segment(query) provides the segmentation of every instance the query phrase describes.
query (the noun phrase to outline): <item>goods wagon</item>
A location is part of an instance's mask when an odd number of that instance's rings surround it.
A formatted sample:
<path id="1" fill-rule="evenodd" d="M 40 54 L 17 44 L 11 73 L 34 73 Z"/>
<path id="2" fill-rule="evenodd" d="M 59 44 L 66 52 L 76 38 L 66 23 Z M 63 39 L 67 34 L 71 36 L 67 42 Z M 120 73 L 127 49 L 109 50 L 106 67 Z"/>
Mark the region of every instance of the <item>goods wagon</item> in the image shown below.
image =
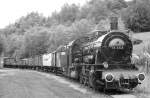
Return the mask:
<path id="1" fill-rule="evenodd" d="M 17 65 L 16 64 L 16 59 L 9 57 L 5 57 L 4 60 L 4 67 L 9 67 Z"/>

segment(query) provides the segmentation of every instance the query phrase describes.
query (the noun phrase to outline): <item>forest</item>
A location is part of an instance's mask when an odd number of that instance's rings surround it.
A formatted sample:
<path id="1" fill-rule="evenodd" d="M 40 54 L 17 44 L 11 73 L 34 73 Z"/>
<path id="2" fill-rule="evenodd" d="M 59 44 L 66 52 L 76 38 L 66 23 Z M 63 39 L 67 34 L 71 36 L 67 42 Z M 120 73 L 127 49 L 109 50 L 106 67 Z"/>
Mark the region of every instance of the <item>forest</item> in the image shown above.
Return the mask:
<path id="1" fill-rule="evenodd" d="M 46 17 L 41 14 L 37 12 L 32 12 L 27 15 L 20 18 L 14 23 L 9 25 L 3 29 L 0 30 L 0 52 L 4 54 L 5 58 L 6 57 L 25 58 L 50 52 L 54 51 L 59 45 L 64 45 L 73 40 L 82 36 L 86 36 L 86 35 L 90 34 L 91 31 L 98 30 L 109 30 L 109 24 L 110 22 L 109 17 L 113 15 L 117 15 L 120 19 L 119 24 L 119 28 L 122 29 L 129 29 L 136 33 L 150 31 L 150 0 L 136 0 L 128 1 L 128 2 L 124 0 L 91 0 L 87 2 L 82 6 L 73 4 L 69 5 L 70 4 L 64 4 L 60 11 L 55 11 L 48 17 Z"/>

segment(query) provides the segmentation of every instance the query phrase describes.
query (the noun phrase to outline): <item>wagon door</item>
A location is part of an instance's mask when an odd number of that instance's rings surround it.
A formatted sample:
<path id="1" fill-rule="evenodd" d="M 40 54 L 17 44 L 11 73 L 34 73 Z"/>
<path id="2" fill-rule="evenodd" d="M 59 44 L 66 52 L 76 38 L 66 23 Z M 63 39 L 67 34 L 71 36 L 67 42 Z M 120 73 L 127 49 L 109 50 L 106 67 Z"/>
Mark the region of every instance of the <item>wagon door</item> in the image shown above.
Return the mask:
<path id="1" fill-rule="evenodd" d="M 52 54 L 52 57 L 51 66 L 56 66 L 56 56 L 54 51 Z"/>
<path id="2" fill-rule="evenodd" d="M 61 67 L 61 52 L 57 52 L 56 55 L 56 65 L 57 67 Z"/>
<path id="3" fill-rule="evenodd" d="M 65 73 L 66 74 L 68 66 L 68 60 L 67 62 L 68 57 L 67 59 L 67 53 L 64 51 L 59 53 L 62 54 L 60 56 L 60 60 L 61 66 L 63 70 Z"/>
<path id="4" fill-rule="evenodd" d="M 43 55 L 43 66 L 52 66 L 52 53 L 47 54 Z"/>

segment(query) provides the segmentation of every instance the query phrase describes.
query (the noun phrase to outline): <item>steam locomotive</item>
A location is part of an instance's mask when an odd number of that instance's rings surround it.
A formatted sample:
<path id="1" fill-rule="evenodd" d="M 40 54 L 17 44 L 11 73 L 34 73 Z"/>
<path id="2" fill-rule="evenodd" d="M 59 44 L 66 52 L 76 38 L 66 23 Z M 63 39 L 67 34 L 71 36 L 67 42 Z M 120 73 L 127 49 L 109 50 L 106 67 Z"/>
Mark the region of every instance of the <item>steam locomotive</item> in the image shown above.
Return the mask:
<path id="1" fill-rule="evenodd" d="M 63 70 L 67 76 L 78 79 L 80 82 L 93 88 L 98 88 L 115 89 L 122 88 L 131 89 L 136 87 L 140 82 L 144 80 L 145 76 L 143 73 L 138 73 L 138 69 L 135 65 L 131 63 L 132 47 L 133 49 L 132 43 L 128 36 L 123 32 L 115 30 L 115 31 L 106 32 L 100 31 L 96 31 L 96 36 L 91 38 L 87 37 L 83 37 L 71 42 L 67 45 L 58 49 L 56 53 L 63 53 L 67 55 L 66 60 L 64 60 L 65 58 L 66 57 L 62 57 L 63 61 L 67 61 L 69 62 L 63 63 L 65 64 L 61 63 Z"/>
<path id="2" fill-rule="evenodd" d="M 59 47 L 54 51 L 50 53 L 28 58 L 17 60 L 13 58 L 5 58 L 4 61 L 4 67 L 13 67 L 17 68 L 28 69 L 43 70 L 49 72 L 53 72 L 58 73 L 71 78 L 79 80 L 81 84 L 87 85 L 95 89 L 133 89 L 145 79 L 145 77 L 144 73 L 139 72 L 137 67 L 131 62 L 133 44 L 129 37 L 125 31 L 116 30 L 112 30 L 110 31 L 95 31 L 92 36 L 87 36 L 79 38 L 65 45 L 63 45 Z"/>

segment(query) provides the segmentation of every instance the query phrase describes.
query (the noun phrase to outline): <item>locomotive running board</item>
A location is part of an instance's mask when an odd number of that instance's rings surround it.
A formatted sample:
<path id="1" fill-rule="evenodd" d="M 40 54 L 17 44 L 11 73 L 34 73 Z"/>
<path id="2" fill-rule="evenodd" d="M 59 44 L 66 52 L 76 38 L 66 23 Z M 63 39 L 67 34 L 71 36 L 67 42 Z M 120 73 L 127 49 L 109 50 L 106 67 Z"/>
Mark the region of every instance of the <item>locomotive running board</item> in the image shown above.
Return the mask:
<path id="1" fill-rule="evenodd" d="M 74 64 L 72 65 L 79 66 L 103 66 L 103 64 Z M 133 65 L 131 64 L 108 64 L 111 65 L 117 65 L 115 66 L 120 65 Z"/>

